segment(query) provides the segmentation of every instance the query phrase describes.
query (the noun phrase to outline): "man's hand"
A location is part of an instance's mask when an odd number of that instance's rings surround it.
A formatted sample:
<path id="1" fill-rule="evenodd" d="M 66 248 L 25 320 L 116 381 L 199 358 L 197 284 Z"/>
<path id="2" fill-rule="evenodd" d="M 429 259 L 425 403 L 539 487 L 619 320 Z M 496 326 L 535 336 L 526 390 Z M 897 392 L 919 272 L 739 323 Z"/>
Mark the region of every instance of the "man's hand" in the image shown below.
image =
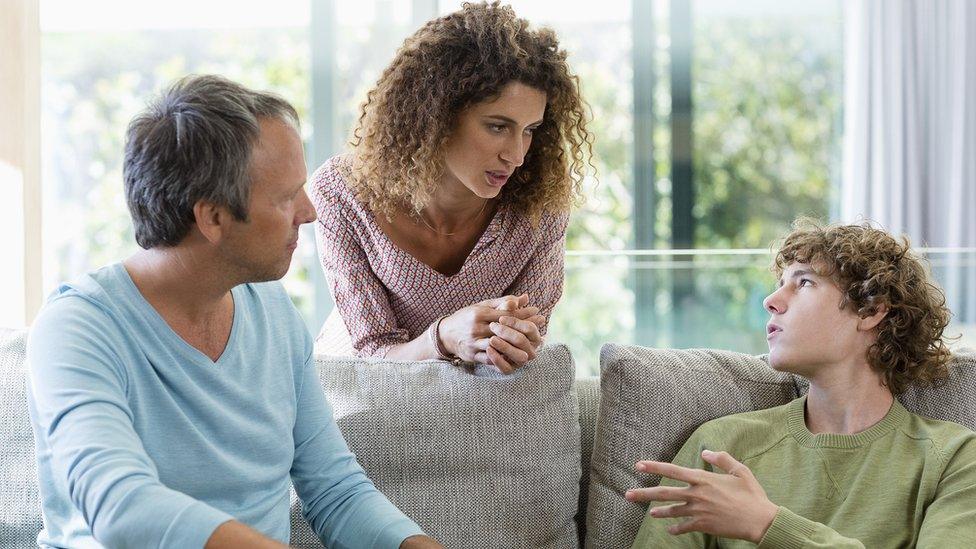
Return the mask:
<path id="1" fill-rule="evenodd" d="M 636 464 L 636 470 L 687 483 L 687 487 L 667 487 L 641 488 L 628 490 L 625 495 L 627 500 L 637 502 L 679 502 L 673 505 L 649 508 L 649 515 L 656 518 L 679 517 L 689 517 L 684 521 L 667 529 L 670 534 L 677 535 L 695 531 L 726 538 L 740 539 L 759 543 L 778 512 L 778 507 L 769 500 L 764 490 L 748 468 L 725 452 L 712 452 L 705 449 L 701 457 L 706 461 L 729 474 L 714 473 L 699 469 L 693 469 L 656 461 L 641 461 Z"/>
<path id="2" fill-rule="evenodd" d="M 288 546 L 267 537 L 241 522 L 229 520 L 218 526 L 207 541 L 204 549 L 287 549 Z"/>
<path id="3" fill-rule="evenodd" d="M 432 538 L 424 535 L 415 535 L 407 538 L 400 544 L 400 549 L 444 549 L 444 546 Z"/>

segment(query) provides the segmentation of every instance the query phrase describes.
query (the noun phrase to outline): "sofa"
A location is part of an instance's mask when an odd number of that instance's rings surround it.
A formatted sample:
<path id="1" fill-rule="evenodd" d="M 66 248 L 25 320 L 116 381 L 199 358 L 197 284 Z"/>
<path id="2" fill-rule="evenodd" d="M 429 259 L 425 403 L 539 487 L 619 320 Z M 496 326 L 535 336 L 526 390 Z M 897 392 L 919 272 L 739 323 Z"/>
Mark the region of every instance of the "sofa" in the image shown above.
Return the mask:
<path id="1" fill-rule="evenodd" d="M 392 362 L 317 356 L 318 375 L 347 441 L 376 486 L 427 531 L 451 547 L 629 548 L 646 508 L 623 499 L 627 487 L 655 485 L 659 479 L 633 472 L 632 464 L 639 459 L 670 460 L 690 433 L 703 422 L 728 414 L 784 404 L 806 391 L 804 380 L 770 369 L 763 357 L 716 350 L 663 350 L 607 343 L 601 351 L 601 378 L 575 378 L 573 359 L 565 345 L 546 345 L 538 358 L 510 377 L 483 367 L 460 370 L 440 361 Z M 31 547 L 42 525 L 37 490 L 33 439 L 26 409 L 24 350 L 26 331 L 0 330 L 0 449 L 0 496 L 0 547 Z M 954 354 L 950 379 L 937 387 L 906 392 L 898 398 L 913 412 L 976 427 L 976 353 L 965 351 Z M 292 492 L 292 547 L 321 547 L 302 516 L 300 503 Z"/>

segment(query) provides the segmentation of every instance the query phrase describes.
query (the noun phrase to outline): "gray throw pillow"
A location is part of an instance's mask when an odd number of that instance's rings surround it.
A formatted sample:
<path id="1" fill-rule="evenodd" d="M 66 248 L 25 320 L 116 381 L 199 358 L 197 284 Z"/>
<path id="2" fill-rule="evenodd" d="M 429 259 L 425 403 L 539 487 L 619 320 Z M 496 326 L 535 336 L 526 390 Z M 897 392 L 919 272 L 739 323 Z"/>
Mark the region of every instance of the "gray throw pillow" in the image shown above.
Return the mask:
<path id="1" fill-rule="evenodd" d="M 909 411 L 922 416 L 958 423 L 976 431 L 976 349 L 959 349 L 954 353 L 949 365 L 949 378 L 933 387 L 923 388 L 911 388 L 897 397 Z"/>
<path id="2" fill-rule="evenodd" d="M 622 495 L 627 489 L 639 486 L 657 486 L 660 477 L 636 474 L 633 466 L 638 459 L 670 462 L 690 435 L 706 421 L 727 415 L 786 404 L 798 395 L 792 376 L 772 370 L 762 357 L 717 350 L 665 350 L 607 343 L 601 350 L 601 398 L 591 463 L 589 496 L 586 525 L 586 547 L 596 549 L 630 548 L 643 518 L 647 507 L 626 501 Z"/>
<path id="3" fill-rule="evenodd" d="M 337 422 L 353 452 L 379 490 L 430 534 L 450 548 L 571 548 L 579 546 L 575 521 L 581 473 L 579 407 L 575 390 L 573 361 L 565 345 L 543 347 L 538 358 L 509 377 L 483 367 L 471 372 L 438 361 L 406 362 L 330 358 L 318 360 L 320 379 L 335 412 Z M 320 547 L 304 520 L 293 520 L 293 546 Z"/>

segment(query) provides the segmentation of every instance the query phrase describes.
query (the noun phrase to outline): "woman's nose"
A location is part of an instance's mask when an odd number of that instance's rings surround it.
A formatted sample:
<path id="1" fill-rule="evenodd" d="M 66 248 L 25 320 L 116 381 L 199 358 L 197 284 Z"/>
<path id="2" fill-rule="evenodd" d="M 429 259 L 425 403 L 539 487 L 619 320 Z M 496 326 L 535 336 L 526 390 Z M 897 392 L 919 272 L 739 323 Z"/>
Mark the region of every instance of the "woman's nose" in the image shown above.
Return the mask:
<path id="1" fill-rule="evenodd" d="M 506 144 L 508 145 L 502 152 L 501 157 L 503 160 L 517 168 L 523 164 L 527 149 L 525 139 L 520 135 L 516 135 Z"/>

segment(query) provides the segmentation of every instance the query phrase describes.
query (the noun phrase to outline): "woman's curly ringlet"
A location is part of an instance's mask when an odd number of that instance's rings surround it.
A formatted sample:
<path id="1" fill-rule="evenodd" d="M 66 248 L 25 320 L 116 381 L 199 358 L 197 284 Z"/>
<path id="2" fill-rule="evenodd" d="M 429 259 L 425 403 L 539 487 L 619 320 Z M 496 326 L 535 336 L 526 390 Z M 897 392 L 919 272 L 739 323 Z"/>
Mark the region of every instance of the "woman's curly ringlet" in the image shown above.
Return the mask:
<path id="1" fill-rule="evenodd" d="M 853 225 L 822 225 L 810 218 L 801 218 L 794 223 L 794 229 L 785 239 L 774 260 L 773 270 L 779 277 L 791 263 L 807 263 L 821 275 L 829 277 L 843 293 L 842 307 L 849 307 L 863 318 L 876 313 L 881 306 L 887 307 L 887 313 L 879 325 L 877 340 L 868 351 L 869 365 L 882 374 L 883 383 L 896 395 L 913 386 L 926 386 L 946 377 L 950 353 L 943 339 L 943 333 L 951 318 L 943 291 L 933 283 L 927 265 L 910 250 L 908 237 L 897 239 L 883 230 L 872 227 L 869 222 Z"/>
<path id="2" fill-rule="evenodd" d="M 511 7 L 493 3 L 466 3 L 461 10 L 430 21 L 406 40 L 366 98 L 351 143 L 354 151 L 350 186 L 359 199 L 377 213 L 390 219 L 398 212 L 416 214 L 424 208 L 444 173 L 443 150 L 455 126 L 457 115 L 469 106 L 494 99 L 508 82 L 517 81 L 547 93 L 547 104 L 542 125 L 533 133 L 533 141 L 522 166 L 515 171 L 500 197 L 536 222 L 543 212 L 564 212 L 581 199 L 583 178 L 592 152 L 592 138 L 586 129 L 587 107 L 580 94 L 578 77 L 572 75 L 554 32 L 548 28 L 532 29 L 527 21 L 517 17 Z"/>

